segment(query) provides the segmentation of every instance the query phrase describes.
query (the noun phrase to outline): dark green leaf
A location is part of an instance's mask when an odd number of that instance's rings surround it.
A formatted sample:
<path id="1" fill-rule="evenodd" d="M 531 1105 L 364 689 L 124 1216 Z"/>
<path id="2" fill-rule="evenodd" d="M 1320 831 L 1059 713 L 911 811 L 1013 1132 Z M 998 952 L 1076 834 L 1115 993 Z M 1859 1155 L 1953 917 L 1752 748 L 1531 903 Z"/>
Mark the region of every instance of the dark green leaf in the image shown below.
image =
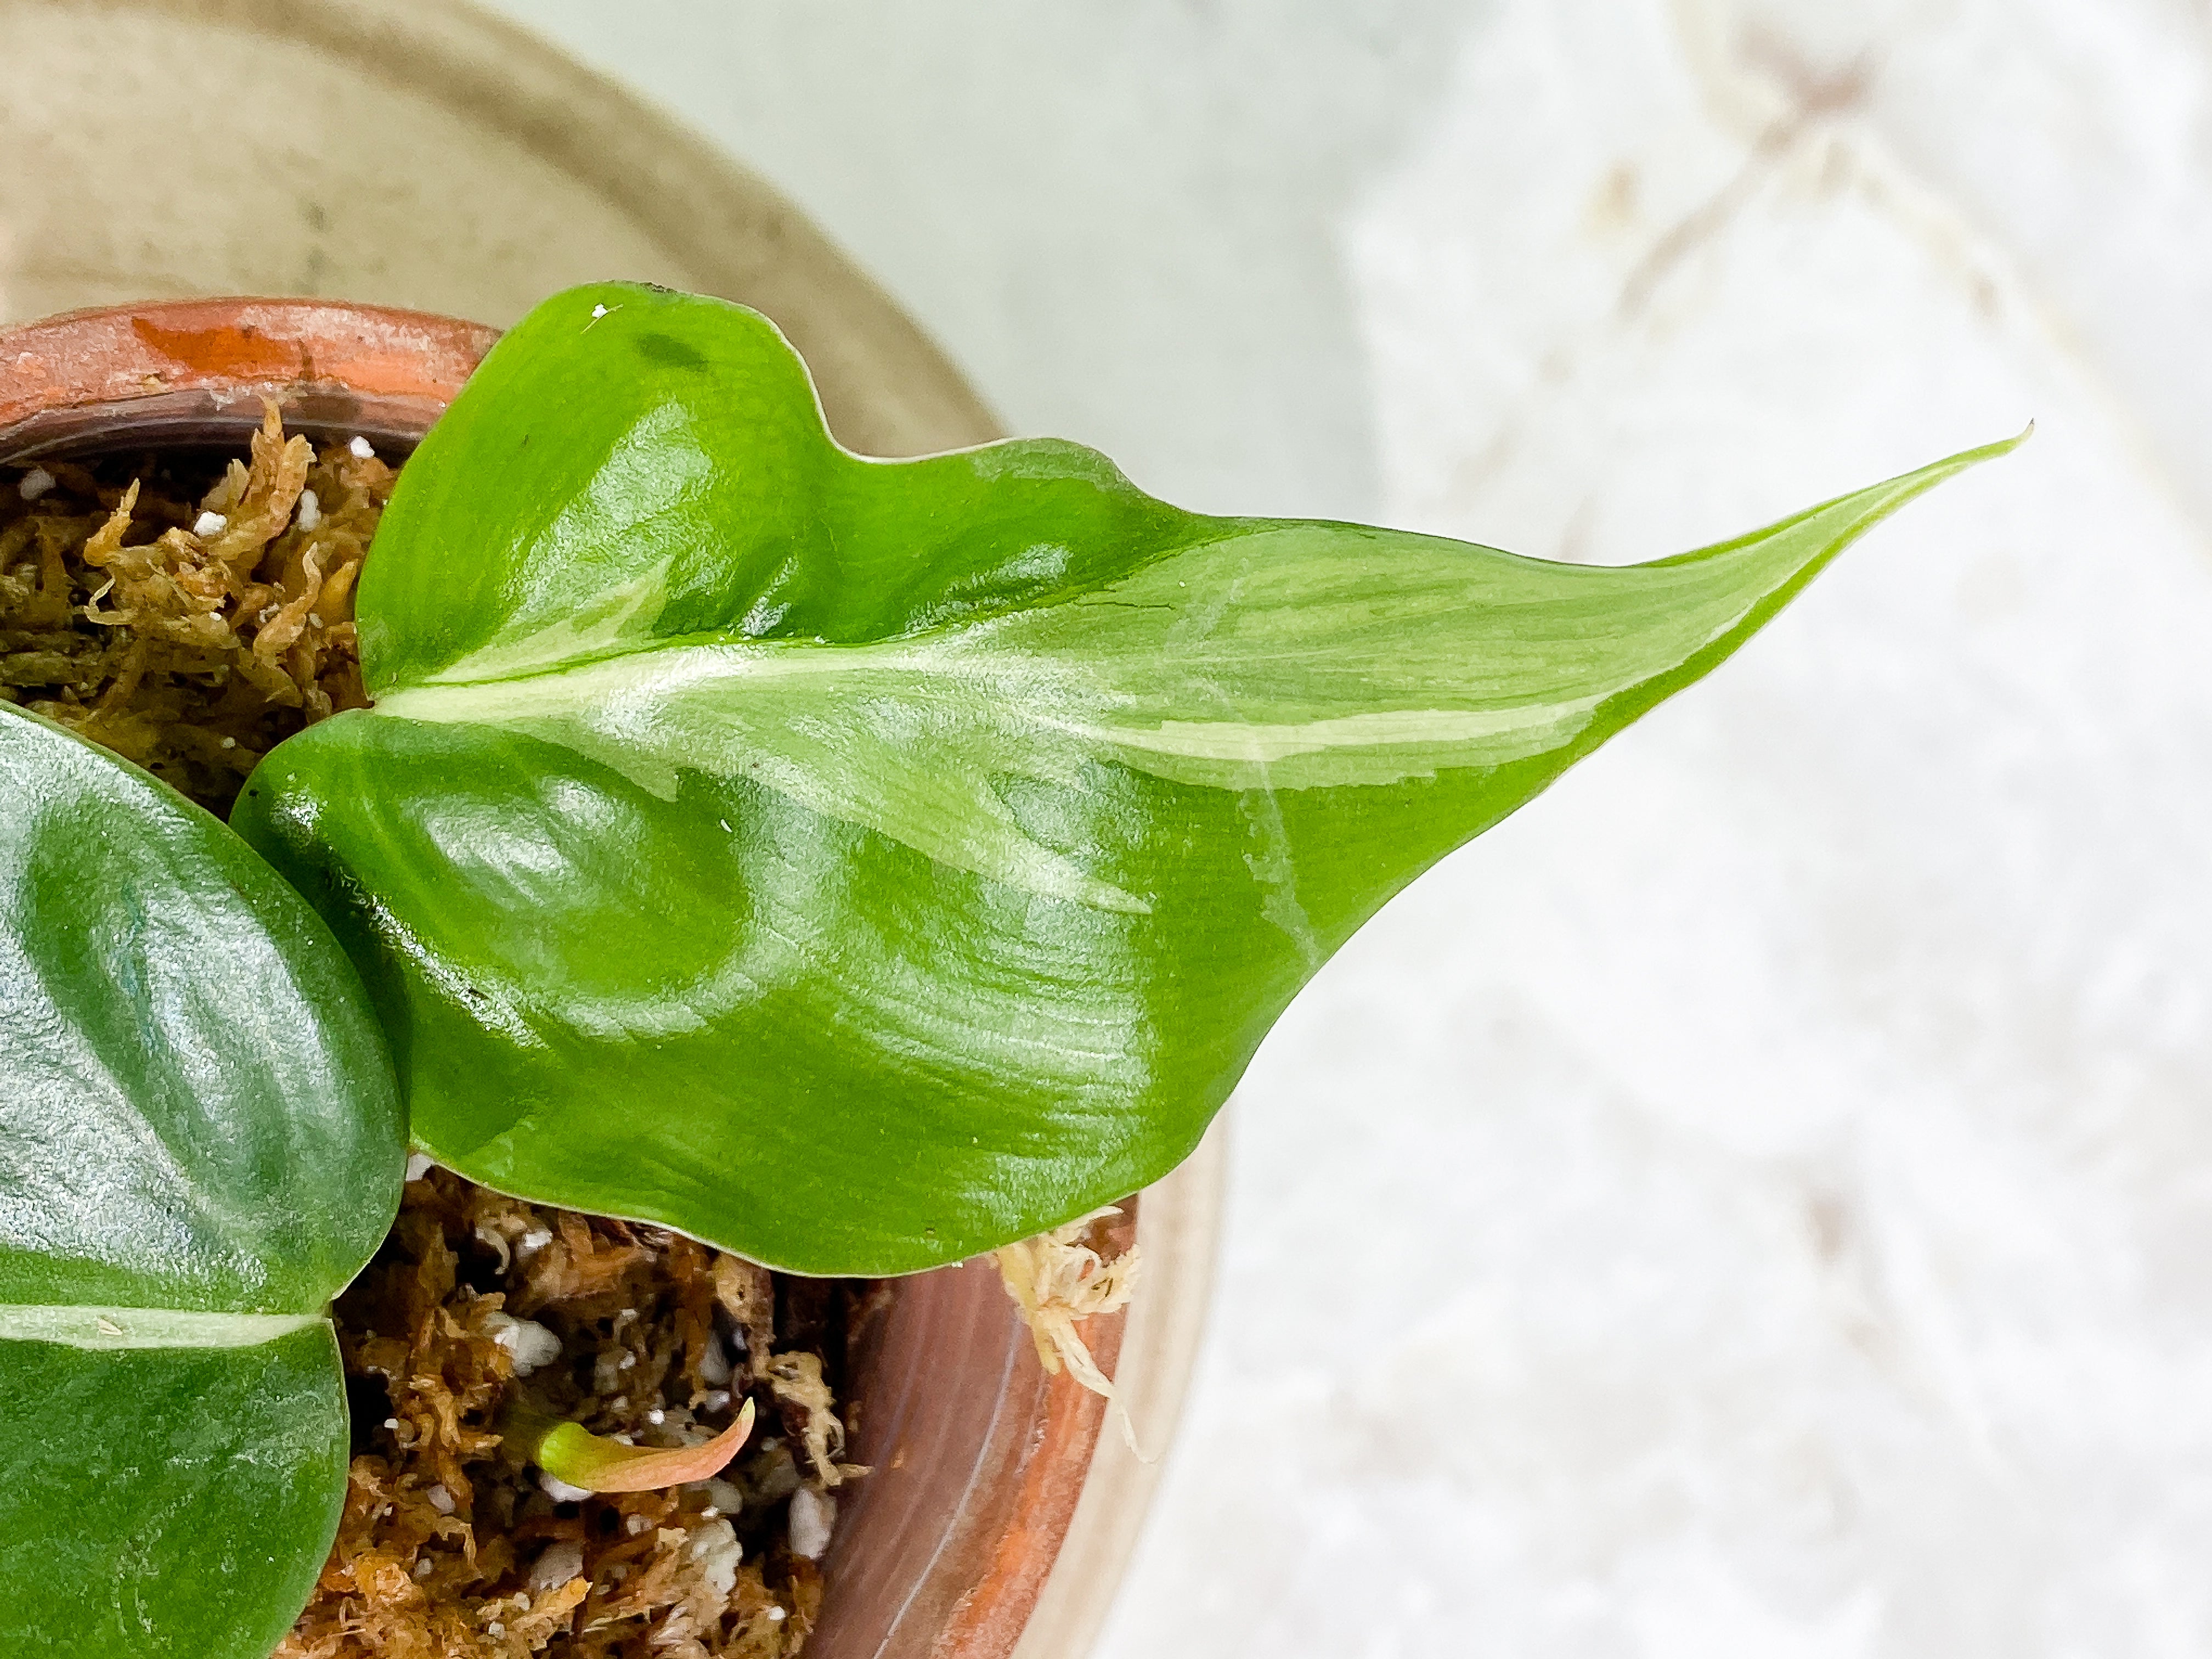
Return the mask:
<path id="1" fill-rule="evenodd" d="M 1983 451 L 1855 495 L 1729 544 L 1631 569 L 1550 565 L 1437 538 L 1332 524 L 1202 519 L 1152 501 L 1090 451 L 1030 441 L 902 464 L 855 459 L 828 441 L 802 367 L 764 319 L 720 302 L 612 285 L 550 301 L 498 347 L 404 474 L 360 591 L 364 662 L 377 709 L 331 720 L 277 750 L 252 781 L 235 821 L 325 908 L 393 1027 L 418 1142 L 468 1176 L 544 1201 L 661 1221 L 780 1267 L 839 1273 L 913 1270 L 1038 1231 L 1156 1179 L 1190 1150 L 1273 1021 L 1306 979 L 1391 893 L 1741 642 L 1863 529 Z"/>
<path id="2" fill-rule="evenodd" d="M 344 1490 L 348 1420 L 327 1304 L 380 1243 L 397 1208 L 404 1133 L 389 1060 L 353 970 L 315 915 L 227 828 L 153 780 L 58 728 L 0 706 L 0 1652 L 62 1656 L 265 1656 L 301 1607 L 331 1540 Z"/>
<path id="3" fill-rule="evenodd" d="M 255 1346 L 94 1352 L 32 1340 L 0 1342 L 0 1644 L 10 1656 L 175 1656 L 175 1659 L 264 1659 L 307 1601 L 334 1533 L 345 1488 L 348 1444 L 336 1345 L 328 1323 L 320 1320 Z"/>

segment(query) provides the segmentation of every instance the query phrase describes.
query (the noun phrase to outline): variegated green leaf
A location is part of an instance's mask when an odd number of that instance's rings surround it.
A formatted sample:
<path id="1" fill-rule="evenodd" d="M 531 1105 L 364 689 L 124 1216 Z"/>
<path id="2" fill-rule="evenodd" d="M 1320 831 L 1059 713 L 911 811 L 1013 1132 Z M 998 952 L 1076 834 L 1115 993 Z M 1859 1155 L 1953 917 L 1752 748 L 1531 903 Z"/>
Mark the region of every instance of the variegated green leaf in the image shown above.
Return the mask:
<path id="1" fill-rule="evenodd" d="M 1338 524 L 1201 518 L 1148 498 L 1091 451 L 1034 441 L 898 464 L 856 459 L 829 441 L 802 367 L 763 319 L 720 301 L 610 285 L 550 301 L 500 345 L 404 474 L 360 591 L 364 662 L 377 708 L 319 726 L 270 757 L 242 797 L 235 822 L 318 902 L 356 957 L 395 1033 L 418 1142 L 467 1176 L 539 1200 L 665 1222 L 776 1266 L 834 1273 L 915 1269 L 1038 1231 L 1158 1178 L 1192 1147 L 1273 1019 L 1325 957 L 1406 881 L 1540 791 L 1559 771 L 1728 655 L 1853 538 L 1912 495 L 1995 450 L 1960 456 L 1721 546 L 1626 569 L 1547 564 L 1443 539 Z"/>

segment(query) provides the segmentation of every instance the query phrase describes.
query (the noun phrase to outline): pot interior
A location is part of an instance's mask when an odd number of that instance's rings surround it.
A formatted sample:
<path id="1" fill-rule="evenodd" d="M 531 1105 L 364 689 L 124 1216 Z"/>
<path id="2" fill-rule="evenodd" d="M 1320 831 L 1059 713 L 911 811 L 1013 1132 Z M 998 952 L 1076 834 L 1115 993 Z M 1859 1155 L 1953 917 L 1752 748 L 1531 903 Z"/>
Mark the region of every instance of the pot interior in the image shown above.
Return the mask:
<path id="1" fill-rule="evenodd" d="M 162 453 L 215 456 L 240 455 L 262 419 L 258 400 L 246 406 L 200 391 L 155 394 L 128 404 L 44 412 L 0 434 L 0 465 L 24 465 L 44 459 L 77 459 L 118 453 Z M 411 453 L 428 426 L 414 410 L 349 397 L 311 397 L 283 399 L 287 431 L 322 441 L 363 435 L 394 464 Z"/>

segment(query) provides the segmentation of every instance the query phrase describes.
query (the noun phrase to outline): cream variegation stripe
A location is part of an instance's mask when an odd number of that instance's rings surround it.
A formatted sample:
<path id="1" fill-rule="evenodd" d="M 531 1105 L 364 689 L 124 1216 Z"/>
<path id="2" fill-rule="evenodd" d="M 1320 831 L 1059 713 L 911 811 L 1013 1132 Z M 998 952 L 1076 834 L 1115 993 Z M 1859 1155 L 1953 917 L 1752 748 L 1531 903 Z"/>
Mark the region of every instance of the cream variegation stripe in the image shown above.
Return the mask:
<path id="1" fill-rule="evenodd" d="M 1170 720 L 1151 728 L 1101 725 L 1087 728 L 1091 735 L 1116 746 L 1193 759 L 1273 763 L 1307 754 L 1340 749 L 1499 743 L 1510 751 L 1532 751 L 1567 741 L 1585 726 L 1605 699 L 1604 695 L 1500 709 L 1476 710 L 1407 709 L 1382 711 L 1296 723 Z"/>
<path id="2" fill-rule="evenodd" d="M 642 737 L 637 717 L 679 698 L 754 688 L 764 691 L 824 677 L 907 677 L 915 689 L 970 680 L 961 693 L 973 699 L 978 724 L 1053 731 L 1101 745 L 1190 759 L 1270 762 L 1317 751 L 1462 744 L 1525 753 L 1563 741 L 1581 729 L 1605 700 L 1643 677 L 1626 673 L 1596 694 L 1498 708 L 1468 709 L 1399 708 L 1300 722 L 1171 720 L 1151 726 L 1124 725 L 1104 714 L 1079 720 L 1050 713 L 1050 700 L 1027 708 L 1006 701 L 1007 686 L 1030 667 L 1066 702 L 1109 702 L 1094 689 L 1085 700 L 1079 674 L 1036 658 L 971 659 L 965 675 L 957 651 L 913 646 L 818 647 L 717 642 L 666 646 L 513 678 L 458 681 L 444 678 L 389 693 L 376 704 L 379 714 L 429 722 L 535 726 L 567 719 L 586 720 L 603 732 Z M 751 735 L 759 748 L 775 749 L 774 735 L 757 729 Z M 694 751 L 690 762 L 712 770 L 715 757 Z"/>
<path id="3" fill-rule="evenodd" d="M 135 1307 L 0 1304 L 0 1340 L 38 1341 L 89 1350 L 207 1349 L 255 1346 L 325 1322 L 323 1316 L 234 1314 Z"/>

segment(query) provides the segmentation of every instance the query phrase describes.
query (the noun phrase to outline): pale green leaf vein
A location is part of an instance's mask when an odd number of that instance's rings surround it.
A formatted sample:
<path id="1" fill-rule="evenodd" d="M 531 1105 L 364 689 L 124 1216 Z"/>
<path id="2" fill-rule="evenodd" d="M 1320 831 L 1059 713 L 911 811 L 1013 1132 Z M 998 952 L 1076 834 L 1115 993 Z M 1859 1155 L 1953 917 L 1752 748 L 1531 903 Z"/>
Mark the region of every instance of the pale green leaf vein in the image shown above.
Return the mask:
<path id="1" fill-rule="evenodd" d="M 0 1304 L 0 1340 L 46 1342 L 88 1350 L 210 1349 L 255 1346 L 325 1322 L 323 1315 L 259 1315 L 115 1306 L 56 1306 Z"/>

